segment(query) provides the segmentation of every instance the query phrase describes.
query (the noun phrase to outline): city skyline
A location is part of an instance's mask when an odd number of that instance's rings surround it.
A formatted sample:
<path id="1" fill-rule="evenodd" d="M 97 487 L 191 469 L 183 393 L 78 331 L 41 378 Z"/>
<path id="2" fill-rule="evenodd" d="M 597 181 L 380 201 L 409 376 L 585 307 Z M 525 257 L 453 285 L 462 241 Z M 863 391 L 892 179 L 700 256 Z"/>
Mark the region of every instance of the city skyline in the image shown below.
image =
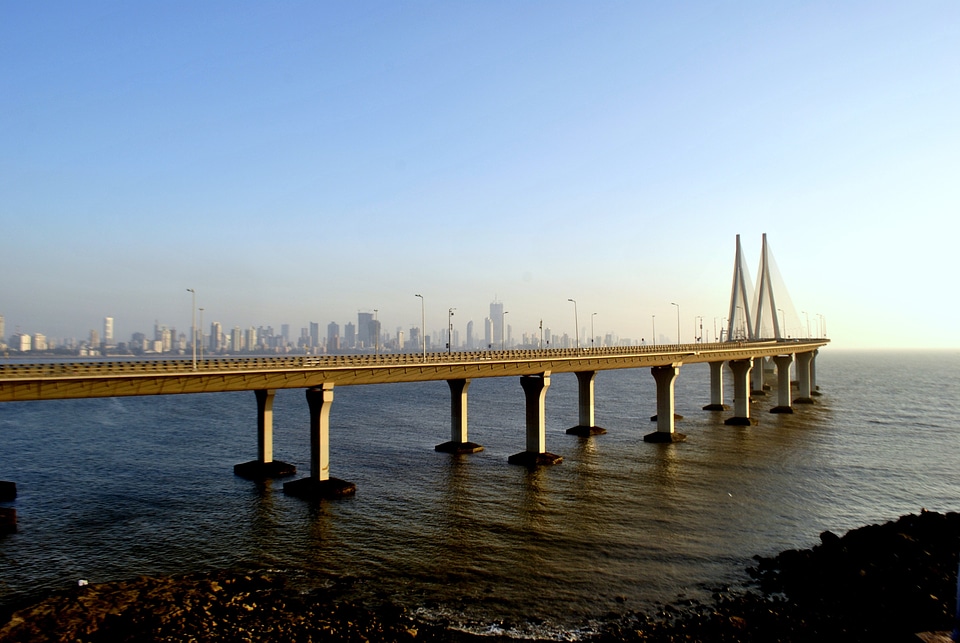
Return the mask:
<path id="1" fill-rule="evenodd" d="M 508 324 L 528 332 L 543 324 L 573 334 L 575 299 L 582 329 L 590 325 L 636 339 L 658 332 L 672 336 L 678 306 L 684 336 L 697 317 L 726 317 L 737 233 L 755 279 L 762 233 L 766 233 L 799 317 L 826 319 L 836 348 L 960 348 L 960 301 L 950 298 L 955 240 L 960 230 L 959 84 L 951 82 L 960 59 L 960 4 L 936 0 L 921 5 L 808 3 L 540 5 L 534 3 L 329 5 L 320 3 L 80 4 L 57 1 L 40 6 L 12 2 L 0 5 L 0 46 L 9 65 L 0 66 L 0 209 L 4 224 L 0 244 L 0 308 L 9 338 L 16 327 L 54 337 L 84 335 L 112 315 L 117 339 L 151 327 L 154 320 L 189 329 L 192 288 L 205 319 L 238 326 L 326 324 L 377 311 L 383 329 L 420 327 L 422 306 L 428 331 L 471 319 L 480 338 L 491 299 L 503 302 Z"/>

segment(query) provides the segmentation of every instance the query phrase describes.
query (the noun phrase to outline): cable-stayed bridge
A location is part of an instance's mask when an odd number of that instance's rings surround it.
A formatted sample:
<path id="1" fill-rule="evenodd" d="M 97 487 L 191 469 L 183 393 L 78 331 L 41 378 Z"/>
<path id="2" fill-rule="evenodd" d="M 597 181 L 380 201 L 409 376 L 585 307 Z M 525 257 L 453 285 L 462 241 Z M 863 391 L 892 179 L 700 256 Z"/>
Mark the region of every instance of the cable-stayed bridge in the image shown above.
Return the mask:
<path id="1" fill-rule="evenodd" d="M 757 422 L 750 415 L 750 396 L 764 393 L 763 370 L 754 364 L 772 358 L 778 371 L 776 412 L 792 412 L 794 403 L 811 402 L 816 392 L 814 360 L 818 349 L 830 341 L 824 338 L 790 338 L 784 332 L 788 299 L 775 282 L 776 271 L 769 259 L 765 237 L 757 291 L 753 287 L 744 263 L 738 235 L 727 342 L 605 348 L 561 349 L 413 354 L 311 356 L 265 358 L 91 361 L 40 363 L 7 363 L 0 365 L 0 402 L 102 397 L 255 391 L 258 410 L 258 458 L 236 466 L 236 473 L 249 477 L 278 477 L 295 473 L 292 466 L 273 460 L 272 406 L 277 389 L 304 388 L 310 411 L 311 460 L 309 476 L 283 485 L 286 493 L 311 497 L 352 494 L 354 485 L 329 475 L 330 410 L 336 386 L 446 380 L 451 394 L 451 439 L 437 446 L 438 452 L 471 453 L 483 448 L 468 438 L 467 395 L 471 379 L 518 376 L 526 402 L 524 450 L 510 457 L 509 462 L 531 466 L 557 463 L 562 459 L 546 450 L 545 401 L 552 374 L 574 372 L 578 379 L 578 423 L 567 433 L 592 436 L 606 432 L 594 423 L 594 384 L 598 371 L 629 368 L 651 368 L 657 391 L 657 430 L 645 436 L 647 442 L 675 442 L 685 439 L 675 428 L 674 383 L 683 364 L 708 363 L 711 371 L 710 402 L 704 410 L 727 411 L 723 396 L 724 363 L 728 365 L 734 384 L 733 414 L 724 423 L 748 425 Z M 798 397 L 793 397 L 789 369 L 795 362 Z M 776 311 L 784 311 L 778 322 Z"/>

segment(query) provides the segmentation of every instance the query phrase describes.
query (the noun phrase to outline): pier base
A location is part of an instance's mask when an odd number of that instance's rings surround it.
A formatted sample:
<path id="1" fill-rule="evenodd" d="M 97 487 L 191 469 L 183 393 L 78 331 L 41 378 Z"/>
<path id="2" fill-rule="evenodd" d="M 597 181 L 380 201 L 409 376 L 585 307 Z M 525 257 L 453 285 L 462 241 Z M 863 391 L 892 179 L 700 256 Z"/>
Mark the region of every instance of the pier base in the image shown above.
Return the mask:
<path id="1" fill-rule="evenodd" d="M 681 433 L 673 432 L 655 431 L 644 436 L 644 442 L 651 443 L 675 443 L 684 442 L 686 439 L 686 435 Z"/>
<path id="2" fill-rule="evenodd" d="M 17 494 L 16 485 L 14 482 L 6 481 L 0 481 L 0 501 L 11 501 L 15 499 Z"/>
<path id="3" fill-rule="evenodd" d="M 791 406 L 777 406 L 770 409 L 770 413 L 781 414 L 792 414 L 794 411 Z"/>
<path id="4" fill-rule="evenodd" d="M 9 534 L 17 532 L 17 522 L 16 509 L 12 508 L 0 508 L 0 534 Z"/>
<path id="5" fill-rule="evenodd" d="M 589 437 L 589 436 L 606 434 L 607 430 L 598 426 L 593 426 L 577 425 L 579 426 L 572 427 L 566 430 L 567 434 L 583 437 Z"/>
<path id="6" fill-rule="evenodd" d="M 356 484 L 333 477 L 321 480 L 310 477 L 286 483 L 282 486 L 285 494 L 309 500 L 326 499 L 334 499 L 354 495 L 356 491 Z"/>
<path id="7" fill-rule="evenodd" d="M 711 411 L 725 411 L 730 409 L 729 405 L 721 403 L 719 404 L 709 404 L 703 407 L 702 406 L 702 410 Z"/>
<path id="8" fill-rule="evenodd" d="M 448 441 L 435 447 L 435 451 L 454 454 L 467 454 L 476 453 L 484 450 L 484 447 L 474 442 L 462 442 Z"/>
<path id="9" fill-rule="evenodd" d="M 539 466 L 560 464 L 563 460 L 563 457 L 558 455 L 547 452 L 536 453 L 527 451 L 508 456 L 508 463 L 513 464 L 526 466 L 531 468 Z"/>
<path id="10" fill-rule="evenodd" d="M 296 468 L 294 465 L 280 461 L 262 462 L 256 460 L 234 465 L 234 471 L 235 475 L 251 480 L 262 480 L 280 478 L 290 476 L 296 474 Z"/>

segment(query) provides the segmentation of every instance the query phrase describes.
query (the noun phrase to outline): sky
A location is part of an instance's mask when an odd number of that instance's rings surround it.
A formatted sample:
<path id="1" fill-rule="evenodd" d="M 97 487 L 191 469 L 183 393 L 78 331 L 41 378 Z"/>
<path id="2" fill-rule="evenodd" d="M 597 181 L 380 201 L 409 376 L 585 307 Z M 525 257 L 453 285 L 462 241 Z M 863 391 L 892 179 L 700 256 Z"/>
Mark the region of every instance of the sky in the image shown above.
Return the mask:
<path id="1" fill-rule="evenodd" d="M 797 334 L 825 332 L 838 348 L 960 348 L 956 255 L 960 224 L 960 4 L 953 0 L 909 2 L 297 2 L 0 2 L 0 310 L 8 331 L 83 338 L 112 315 L 120 342 L 159 323 L 189 330 L 194 288 L 205 321 L 244 327 L 290 324 L 294 336 L 310 322 L 343 324 L 375 309 L 386 333 L 421 325 L 421 298 L 428 332 L 446 328 L 450 307 L 459 332 L 472 319 L 480 334 L 493 299 L 503 301 L 514 336 L 537 332 L 539 322 L 561 336 L 592 321 L 595 333 L 649 339 L 653 326 L 667 339 L 691 340 L 699 316 L 710 333 L 728 315 L 737 233 L 755 282 L 764 232 L 798 319 L 787 324 Z"/>

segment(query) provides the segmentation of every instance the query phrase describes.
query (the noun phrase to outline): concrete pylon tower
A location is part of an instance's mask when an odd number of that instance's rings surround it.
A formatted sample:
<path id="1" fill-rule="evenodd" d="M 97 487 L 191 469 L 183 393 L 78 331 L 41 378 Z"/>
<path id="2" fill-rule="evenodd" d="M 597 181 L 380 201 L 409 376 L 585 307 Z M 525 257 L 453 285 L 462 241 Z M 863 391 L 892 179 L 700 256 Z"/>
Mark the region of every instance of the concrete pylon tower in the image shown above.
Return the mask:
<path id="1" fill-rule="evenodd" d="M 755 334 L 750 311 L 750 304 L 753 293 L 753 286 L 751 277 L 742 253 L 740 235 L 736 234 L 736 254 L 727 330 L 727 341 L 753 339 Z"/>
<path id="2" fill-rule="evenodd" d="M 773 287 L 773 282 L 771 276 L 770 261 L 766 235 L 765 232 L 762 236 L 762 248 L 757 290 L 754 302 L 755 306 L 756 320 L 753 326 L 754 332 L 753 339 L 770 338 L 768 334 L 772 328 L 773 339 L 779 339 L 783 337 L 777 310 L 778 310 Z"/>

